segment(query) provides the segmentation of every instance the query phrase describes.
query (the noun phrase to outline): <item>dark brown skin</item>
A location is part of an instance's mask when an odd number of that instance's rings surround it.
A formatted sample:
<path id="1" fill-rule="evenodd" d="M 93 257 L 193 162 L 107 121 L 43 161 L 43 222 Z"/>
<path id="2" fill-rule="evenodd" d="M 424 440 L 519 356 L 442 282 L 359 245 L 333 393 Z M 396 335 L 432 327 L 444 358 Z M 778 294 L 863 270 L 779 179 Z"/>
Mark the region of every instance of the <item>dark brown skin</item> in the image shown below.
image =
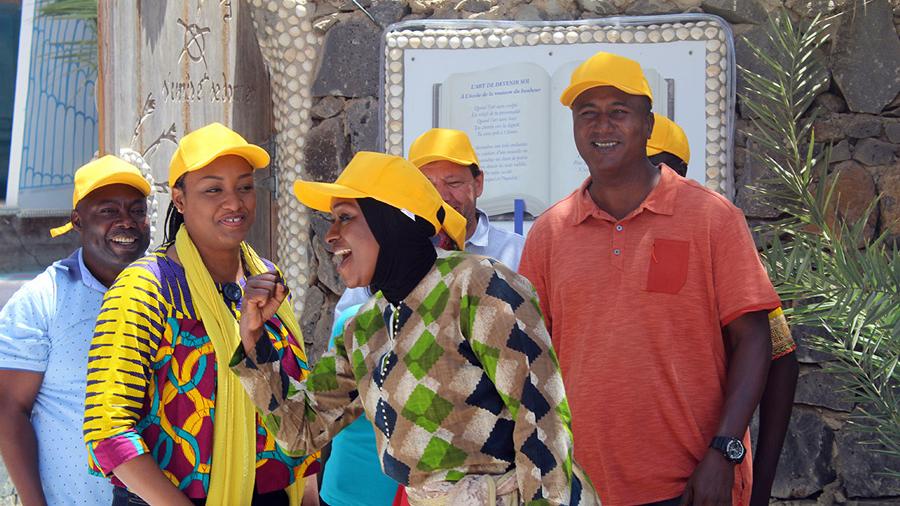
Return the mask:
<path id="1" fill-rule="evenodd" d="M 577 97 L 572 105 L 574 140 L 579 153 L 588 165 L 592 180 L 589 192 L 595 203 L 602 209 L 618 219 L 624 218 L 627 214 L 636 209 L 659 181 L 659 170 L 646 158 L 646 143 L 652 131 L 653 119 L 647 99 L 641 96 L 630 95 L 615 88 L 603 86 L 589 89 Z"/>
<path id="2" fill-rule="evenodd" d="M 716 435 L 742 438 L 763 392 L 771 359 L 771 342 L 767 311 L 757 311 L 740 316 L 725 327 L 725 346 L 728 362 L 725 401 Z M 690 478 L 682 498 L 681 505 L 731 505 L 731 495 L 734 479 L 734 466 L 717 450 L 709 449 Z"/>
<path id="3" fill-rule="evenodd" d="M 140 191 L 128 185 L 115 184 L 101 187 L 86 195 L 71 213 L 73 228 L 79 232 L 84 262 L 95 278 L 106 286 L 110 285 L 122 269 L 145 253 L 150 240 L 146 198 Z M 0 375 L 0 436 L 0 450 L 11 478 L 24 505 L 46 505 L 41 485 L 37 455 L 37 443 L 30 417 L 32 409 L 43 380 L 43 373 L 15 370 L 1 370 Z"/>
<path id="4" fill-rule="evenodd" d="M 639 206 L 659 181 L 659 169 L 649 161 L 646 155 L 646 143 L 652 131 L 653 119 L 649 102 L 645 97 L 628 94 L 613 87 L 603 86 L 588 89 L 576 98 L 572 106 L 575 145 L 588 166 L 592 181 L 589 191 L 593 201 L 602 209 L 617 219 L 622 219 Z M 771 358 L 771 344 L 767 312 L 761 311 L 743 315 L 727 325 L 724 339 L 728 357 L 725 401 L 716 434 L 741 438 L 762 395 Z M 689 479 L 681 503 L 685 505 L 731 504 L 731 491 L 734 480 L 734 467 L 719 451 L 709 449 Z"/>
<path id="5" fill-rule="evenodd" d="M 243 276 L 240 258 L 240 244 L 246 237 L 255 218 L 256 196 L 253 177 L 253 168 L 241 157 L 230 155 L 218 158 L 203 168 L 185 174 L 183 188 L 173 187 L 172 199 L 176 207 L 184 216 L 185 226 L 213 280 L 217 282 L 235 282 Z M 168 256 L 176 257 L 174 245 L 167 252 Z"/>
<path id="6" fill-rule="evenodd" d="M 0 391 L 0 451 L 11 479 L 23 504 L 44 506 L 46 502 L 42 490 L 37 457 L 37 443 L 34 430 L 30 421 L 31 411 L 43 379 L 43 373 L 13 370 L 1 370 L 0 375 L 0 383 L 3 387 Z"/>
<path id="7" fill-rule="evenodd" d="M 84 262 L 95 278 L 106 286 L 110 286 L 119 273 L 132 262 L 144 255 L 150 242 L 146 197 L 138 190 L 125 184 L 113 184 L 96 189 L 81 200 L 71 214 L 71 221 L 74 229 L 80 233 Z"/>
<path id="8" fill-rule="evenodd" d="M 770 366 L 766 385 L 759 407 L 759 427 L 753 464 L 753 485 L 750 506 L 763 506 L 768 505 L 779 459 L 790 419 L 798 376 L 800 369 L 794 352 L 773 361 Z"/>

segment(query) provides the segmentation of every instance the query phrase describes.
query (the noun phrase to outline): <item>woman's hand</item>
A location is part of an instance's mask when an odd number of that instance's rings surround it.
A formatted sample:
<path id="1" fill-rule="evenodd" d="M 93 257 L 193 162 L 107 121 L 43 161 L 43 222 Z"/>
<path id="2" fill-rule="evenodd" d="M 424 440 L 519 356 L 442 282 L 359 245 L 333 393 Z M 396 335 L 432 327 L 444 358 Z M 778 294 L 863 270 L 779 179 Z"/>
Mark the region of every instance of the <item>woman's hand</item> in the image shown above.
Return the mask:
<path id="1" fill-rule="evenodd" d="M 272 272 L 268 272 L 247 278 L 245 283 L 241 305 L 240 332 L 242 343 L 246 353 L 255 347 L 257 341 L 262 334 L 264 324 L 274 316 L 287 294 L 287 290 L 280 276 Z"/>

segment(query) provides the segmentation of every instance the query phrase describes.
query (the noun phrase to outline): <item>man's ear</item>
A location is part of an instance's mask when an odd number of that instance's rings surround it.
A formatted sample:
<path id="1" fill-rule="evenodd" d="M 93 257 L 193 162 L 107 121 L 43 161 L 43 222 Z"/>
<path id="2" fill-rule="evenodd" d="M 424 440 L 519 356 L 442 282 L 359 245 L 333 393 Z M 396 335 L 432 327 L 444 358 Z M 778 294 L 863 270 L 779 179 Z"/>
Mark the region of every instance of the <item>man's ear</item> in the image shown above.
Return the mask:
<path id="1" fill-rule="evenodd" d="M 475 199 L 479 198 L 483 194 L 484 176 L 484 172 L 479 170 L 479 174 L 474 178 L 474 183 Z"/>
<path id="2" fill-rule="evenodd" d="M 652 134 L 653 129 L 655 122 L 655 117 L 653 113 L 652 112 L 648 112 L 648 123 L 649 127 L 647 133 L 646 139 L 649 139 Z"/>
<path id="3" fill-rule="evenodd" d="M 77 209 L 73 209 L 70 214 L 70 222 L 72 223 L 73 229 L 80 233 L 82 229 L 82 225 L 80 220 L 80 216 Z"/>

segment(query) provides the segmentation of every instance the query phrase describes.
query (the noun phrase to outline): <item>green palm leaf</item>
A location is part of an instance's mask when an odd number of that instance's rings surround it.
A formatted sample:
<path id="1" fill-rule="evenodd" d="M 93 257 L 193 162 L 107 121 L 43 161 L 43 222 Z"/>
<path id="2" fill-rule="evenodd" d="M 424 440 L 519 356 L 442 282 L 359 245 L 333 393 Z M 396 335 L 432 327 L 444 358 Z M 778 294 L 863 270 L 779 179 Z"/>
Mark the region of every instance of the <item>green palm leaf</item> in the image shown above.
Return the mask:
<path id="1" fill-rule="evenodd" d="M 887 241 L 886 233 L 873 238 L 866 237 L 869 218 L 878 206 L 878 198 L 871 203 L 859 219 L 850 222 L 837 211 L 841 204 L 835 175 L 829 173 L 829 147 L 816 156 L 814 130 L 816 111 L 809 111 L 814 99 L 828 82 L 819 47 L 826 41 L 830 21 L 821 18 L 795 25 L 784 11 L 770 20 L 768 32 L 771 47 L 767 51 L 751 45 L 752 54 L 766 70 L 759 74 L 740 68 L 747 87 L 739 94 L 752 119 L 747 138 L 759 147 L 750 152 L 774 176 L 756 189 L 759 198 L 784 210 L 784 215 L 775 223 L 758 228 L 769 239 L 762 256 L 793 323 L 815 328 L 809 344 L 837 359 L 826 364 L 826 369 L 846 379 L 842 394 L 858 406 L 848 427 L 866 434 L 868 443 L 884 445 L 882 451 L 900 457 L 900 295 L 900 255 Z M 898 468 L 886 472 L 900 475 Z"/>

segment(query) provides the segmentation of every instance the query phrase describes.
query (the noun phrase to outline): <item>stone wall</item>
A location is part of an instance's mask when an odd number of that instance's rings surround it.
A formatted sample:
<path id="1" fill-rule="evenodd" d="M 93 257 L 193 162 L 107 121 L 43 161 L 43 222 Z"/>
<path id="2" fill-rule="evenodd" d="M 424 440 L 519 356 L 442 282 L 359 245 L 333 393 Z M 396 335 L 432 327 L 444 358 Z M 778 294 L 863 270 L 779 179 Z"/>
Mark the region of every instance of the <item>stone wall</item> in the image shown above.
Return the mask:
<path id="1" fill-rule="evenodd" d="M 78 245 L 78 236 L 75 232 L 52 239 L 48 231 L 67 222 L 69 216 L 21 216 L 11 213 L 0 214 L 0 273 L 40 272 L 57 259 L 67 257 Z"/>
<path id="2" fill-rule="evenodd" d="M 832 77 L 829 86 L 813 103 L 821 115 L 816 125 L 816 140 L 833 145 L 832 159 L 845 214 L 858 216 L 880 191 L 884 195 L 870 226 L 872 234 L 887 231 L 900 240 L 900 41 L 896 32 L 900 23 L 900 1 L 879 0 L 854 10 L 854 1 L 703 0 L 442 0 L 360 1 L 374 21 L 349 0 L 319 1 L 311 25 L 325 40 L 313 86 L 312 124 L 305 145 L 306 175 L 320 181 L 332 181 L 356 150 L 377 149 L 378 43 L 383 28 L 393 22 L 412 19 L 485 19 L 542 20 L 583 19 L 608 16 L 706 12 L 724 17 L 735 32 L 737 64 L 755 69 L 745 37 L 757 45 L 765 43 L 764 27 L 769 12 L 784 5 L 795 18 L 808 18 L 817 11 L 833 14 L 846 11 L 833 28 L 834 42 L 822 51 Z M 773 490 L 773 498 L 786 504 L 900 504 L 900 481 L 876 474 L 890 466 L 900 470 L 900 462 L 887 460 L 846 428 L 848 417 L 857 407 L 839 397 L 840 379 L 822 370 L 829 357 L 802 346 L 798 353 L 801 369 L 793 417 Z M 311 356 L 318 356 L 326 344 L 332 308 L 343 288 L 321 241 L 328 223 L 315 213 L 310 220 L 313 274 L 301 321 L 308 340 L 313 342 Z M 756 201 L 749 186 L 761 184 L 768 174 L 746 154 L 752 148 L 743 132 L 749 124 L 739 103 L 735 152 L 736 201 L 753 224 L 775 220 L 782 211 Z M 794 329 L 801 343 L 806 329 Z"/>

